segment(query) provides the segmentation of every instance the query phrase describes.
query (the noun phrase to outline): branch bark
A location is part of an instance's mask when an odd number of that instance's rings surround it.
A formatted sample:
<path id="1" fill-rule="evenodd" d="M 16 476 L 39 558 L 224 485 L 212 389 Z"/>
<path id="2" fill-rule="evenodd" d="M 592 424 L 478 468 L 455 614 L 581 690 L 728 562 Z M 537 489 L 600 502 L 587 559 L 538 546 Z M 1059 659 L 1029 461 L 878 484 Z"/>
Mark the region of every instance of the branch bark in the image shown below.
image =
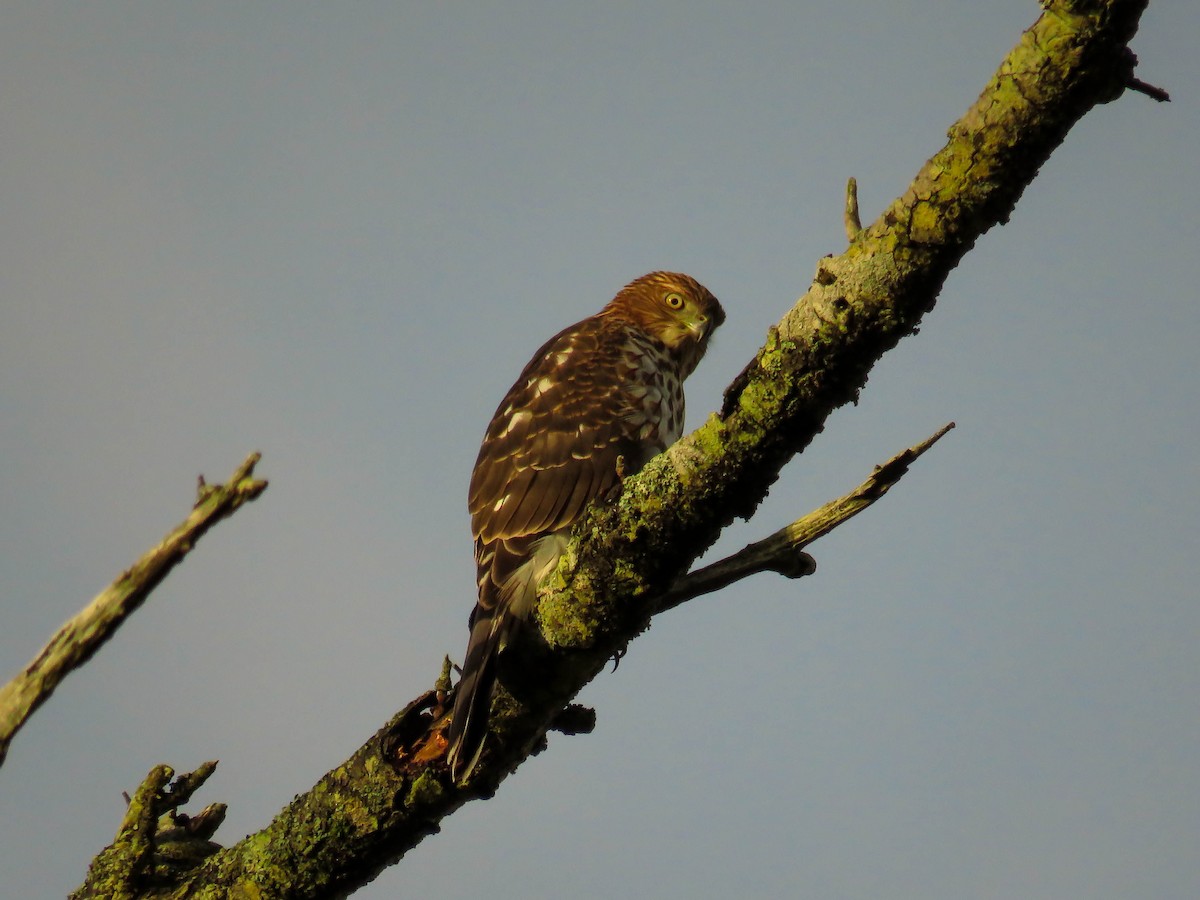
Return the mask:
<path id="1" fill-rule="evenodd" d="M 201 478 L 193 511 L 186 519 L 63 626 L 24 670 L 0 689 L 0 766 L 14 736 L 37 708 L 48 699 L 61 681 L 73 670 L 84 664 L 105 643 L 212 526 L 261 494 L 268 482 L 253 479 L 253 470 L 260 457 L 257 453 L 247 458 L 238 468 L 226 485 L 207 486 Z"/>
<path id="2" fill-rule="evenodd" d="M 865 229 L 849 216 L 850 245 L 842 255 L 822 259 L 809 290 L 769 333 L 768 340 L 727 391 L 723 410 L 625 482 L 619 500 L 593 509 L 578 529 L 557 571 L 546 580 L 536 616 L 541 640 L 506 651 L 487 753 L 466 785 L 452 784 L 442 759 L 445 692 L 436 688 L 417 698 L 346 761 L 288 806 L 266 829 L 207 859 L 171 893 L 171 897 L 325 897 L 346 894 L 392 863 L 470 798 L 490 795 L 513 769 L 544 745 L 546 731 L 576 692 L 645 627 L 663 595 L 735 517 L 749 518 L 786 462 L 818 434 L 831 411 L 857 397 L 872 366 L 931 310 L 945 277 L 982 234 L 1006 220 L 1022 192 L 1070 129 L 1089 110 L 1140 84 L 1133 76 L 1134 58 L 1127 47 L 1147 0 L 1060 0 L 1051 3 L 1003 62 L 975 104 L 949 131 L 949 142 L 922 167 L 907 190 Z M 99 896 L 85 887 L 77 896 Z"/>

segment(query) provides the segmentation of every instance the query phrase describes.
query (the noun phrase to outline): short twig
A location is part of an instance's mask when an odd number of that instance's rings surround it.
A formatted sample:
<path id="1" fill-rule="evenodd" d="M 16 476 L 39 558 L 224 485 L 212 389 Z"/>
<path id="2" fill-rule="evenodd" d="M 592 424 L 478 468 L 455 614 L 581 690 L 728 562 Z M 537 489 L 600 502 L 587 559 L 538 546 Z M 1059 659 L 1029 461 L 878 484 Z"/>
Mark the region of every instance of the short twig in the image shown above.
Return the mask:
<path id="1" fill-rule="evenodd" d="M 177 776 L 164 788 L 164 795 L 169 798 L 169 803 L 163 809 L 175 809 L 187 803 L 195 792 L 202 786 L 215 771 L 218 763 L 214 760 L 202 763 L 194 771 Z"/>
<path id="2" fill-rule="evenodd" d="M 856 178 L 850 177 L 847 182 L 846 191 L 844 217 L 844 225 L 848 239 L 852 244 L 862 230 L 858 203 Z"/>
<path id="3" fill-rule="evenodd" d="M 1166 90 L 1150 84 L 1130 75 L 1126 88 L 1143 94 L 1159 102 L 1170 102 L 1170 96 Z"/>

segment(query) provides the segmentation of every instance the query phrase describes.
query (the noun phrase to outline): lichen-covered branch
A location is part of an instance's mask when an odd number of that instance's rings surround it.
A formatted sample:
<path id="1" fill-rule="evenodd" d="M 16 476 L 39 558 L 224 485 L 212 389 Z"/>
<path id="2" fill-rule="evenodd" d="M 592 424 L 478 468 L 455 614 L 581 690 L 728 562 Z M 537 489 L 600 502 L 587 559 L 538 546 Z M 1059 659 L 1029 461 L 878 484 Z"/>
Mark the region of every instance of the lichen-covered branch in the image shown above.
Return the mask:
<path id="1" fill-rule="evenodd" d="M 982 234 L 1007 218 L 1021 194 L 1073 124 L 1096 105 L 1113 100 L 1132 82 L 1134 58 L 1127 47 L 1145 5 L 1144 0 L 1051 3 L 1002 63 L 979 98 L 949 131 L 949 142 L 920 169 L 910 186 L 873 222 L 860 230 L 844 253 L 821 260 L 809 290 L 770 331 L 767 342 L 728 389 L 722 411 L 626 482 L 619 502 L 593 509 L 538 608 L 538 619 L 549 645 L 571 655 L 569 679 L 586 679 L 647 620 L 650 598 L 661 595 L 734 517 L 749 517 L 787 461 L 819 433 L 831 411 L 856 398 L 876 360 L 915 328 L 933 306 L 945 277 Z"/>
<path id="2" fill-rule="evenodd" d="M 33 712 L 48 699 L 61 681 L 74 669 L 84 664 L 115 632 L 212 526 L 261 494 L 268 482 L 253 479 L 253 470 L 260 454 L 252 454 L 238 468 L 226 485 L 206 485 L 201 478 L 196 504 L 187 518 L 62 627 L 36 657 L 14 678 L 0 689 L 0 765 L 4 760 L 11 740 Z"/>
<path id="3" fill-rule="evenodd" d="M 85 883 L 72 895 L 74 900 L 104 897 L 241 897 L 251 884 L 265 896 L 308 897 L 335 896 L 349 885 L 357 885 L 438 828 L 436 822 L 474 796 L 490 792 L 498 781 L 495 766 L 485 767 L 491 777 L 473 780 L 470 792 L 449 785 L 442 762 L 451 664 L 447 660 L 434 689 L 411 703 L 345 763 L 326 775 L 313 790 L 296 798 L 267 828 L 224 852 L 208 839 L 224 814 L 224 804 L 214 804 L 193 818 L 176 811 L 212 773 L 214 762 L 172 781 L 169 767 L 156 766 L 135 793 L 116 840 L 93 863 Z M 692 597 L 716 590 L 739 578 L 770 569 L 795 576 L 811 572 L 803 548 L 878 500 L 904 475 L 911 463 L 951 429 L 951 423 L 924 441 L 886 461 L 855 489 L 729 558 L 686 577 L 656 603 L 656 612 L 676 607 Z M 546 726 L 569 734 L 590 730 L 595 715 L 579 706 L 558 712 Z"/>
<path id="4" fill-rule="evenodd" d="M 126 796 L 128 807 L 113 843 L 93 860 L 84 884 L 70 895 L 73 900 L 96 898 L 125 900 L 143 896 L 156 887 L 172 884 L 181 875 L 221 848 L 208 839 L 224 819 L 225 804 L 213 804 L 196 816 L 188 816 L 177 811 L 214 772 L 217 764 L 211 761 L 203 764 L 194 771 L 177 777 L 169 766 L 159 765 L 153 768 L 131 797 Z"/>
<path id="5" fill-rule="evenodd" d="M 821 260 L 809 290 L 770 332 L 766 343 L 729 388 L 722 411 L 625 482 L 619 500 L 594 508 L 581 524 L 557 571 L 546 582 L 536 616 L 541 639 L 509 648 L 500 661 L 502 689 L 493 708 L 489 746 L 466 785 L 452 784 L 443 760 L 444 685 L 418 698 L 347 761 L 294 801 L 266 828 L 199 864 L 168 896 L 314 898 L 344 895 L 393 862 L 469 798 L 489 795 L 514 768 L 544 744 L 546 731 L 569 700 L 644 628 L 661 597 L 734 518 L 750 516 L 788 460 L 811 442 L 832 410 L 856 398 L 876 360 L 913 329 L 932 307 L 946 275 L 984 232 L 1007 218 L 1018 198 L 1075 122 L 1096 105 L 1113 100 L 1134 83 L 1132 55 L 1127 48 L 1147 0 L 1047 0 L 1044 13 L 1006 58 L 978 100 L 950 130 L 950 141 L 920 169 L 911 185 L 871 224 L 856 229 L 845 253 Z"/>

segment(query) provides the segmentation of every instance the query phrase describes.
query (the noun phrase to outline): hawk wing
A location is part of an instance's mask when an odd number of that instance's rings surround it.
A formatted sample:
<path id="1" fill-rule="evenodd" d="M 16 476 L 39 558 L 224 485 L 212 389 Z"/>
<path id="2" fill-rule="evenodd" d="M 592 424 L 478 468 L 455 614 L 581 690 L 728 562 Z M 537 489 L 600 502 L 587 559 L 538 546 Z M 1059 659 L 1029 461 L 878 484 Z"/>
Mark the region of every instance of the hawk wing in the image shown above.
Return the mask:
<path id="1" fill-rule="evenodd" d="M 471 479 L 468 502 L 474 537 L 483 544 L 558 531 L 576 522 L 589 502 L 606 493 L 617 483 L 617 457 L 623 457 L 628 471 L 635 471 L 662 446 L 647 446 L 641 435 L 644 415 L 636 390 L 629 390 L 630 379 L 622 370 L 638 366 L 626 346 L 628 339 L 624 329 L 605 319 L 592 317 L 566 329 L 547 342 L 531 360 L 499 406 L 488 427 Z"/>

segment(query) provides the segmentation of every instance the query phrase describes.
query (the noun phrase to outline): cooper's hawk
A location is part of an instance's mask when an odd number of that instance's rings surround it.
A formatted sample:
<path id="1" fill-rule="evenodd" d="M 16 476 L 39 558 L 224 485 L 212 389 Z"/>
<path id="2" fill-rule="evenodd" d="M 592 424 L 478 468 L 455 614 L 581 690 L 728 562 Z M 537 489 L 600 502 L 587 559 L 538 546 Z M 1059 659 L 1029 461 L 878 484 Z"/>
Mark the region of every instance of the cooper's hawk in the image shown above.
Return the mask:
<path id="1" fill-rule="evenodd" d="M 478 577 L 478 601 L 470 617 L 471 634 L 455 698 L 447 757 L 454 780 L 469 773 L 479 758 L 487 728 L 497 654 L 535 607 L 538 582 L 556 566 L 573 526 L 591 501 L 606 494 L 618 482 L 618 458 L 625 474 L 633 473 L 680 437 L 684 419 L 683 382 L 703 356 L 711 333 L 726 317 L 717 299 L 693 278 L 680 273 L 654 272 L 631 282 L 597 314 L 563 330 L 539 349 L 498 407 L 488 427 L 470 482 L 469 499 Z"/>

